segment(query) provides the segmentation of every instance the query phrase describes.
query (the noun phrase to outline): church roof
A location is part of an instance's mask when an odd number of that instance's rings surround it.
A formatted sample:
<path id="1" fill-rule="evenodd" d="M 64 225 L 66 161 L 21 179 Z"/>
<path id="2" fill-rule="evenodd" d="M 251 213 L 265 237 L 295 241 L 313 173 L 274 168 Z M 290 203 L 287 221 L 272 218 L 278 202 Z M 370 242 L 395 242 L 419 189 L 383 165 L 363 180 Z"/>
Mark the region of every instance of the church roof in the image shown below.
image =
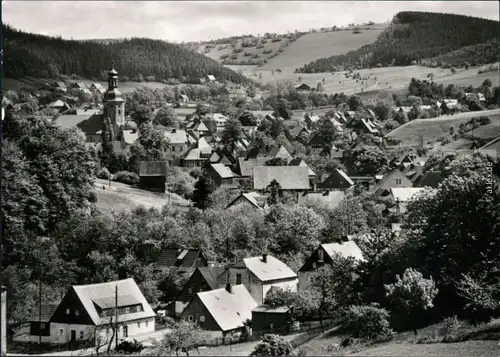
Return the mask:
<path id="1" fill-rule="evenodd" d="M 108 89 L 104 95 L 103 100 L 103 102 L 123 102 L 125 101 L 120 91 L 116 88 L 111 88 L 113 89 Z"/>

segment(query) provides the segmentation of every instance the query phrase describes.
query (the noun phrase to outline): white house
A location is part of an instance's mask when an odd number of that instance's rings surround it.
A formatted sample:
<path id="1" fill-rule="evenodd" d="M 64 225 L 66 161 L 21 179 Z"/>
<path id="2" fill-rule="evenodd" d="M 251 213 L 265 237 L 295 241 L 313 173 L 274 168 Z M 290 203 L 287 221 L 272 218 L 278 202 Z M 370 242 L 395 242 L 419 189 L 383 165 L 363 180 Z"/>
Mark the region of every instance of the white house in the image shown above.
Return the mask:
<path id="1" fill-rule="evenodd" d="M 235 285 L 243 284 L 254 299 L 259 305 L 264 303 L 267 292 L 274 286 L 279 287 L 285 290 L 297 291 L 298 279 L 297 274 L 283 262 L 267 254 L 260 256 L 248 258 L 245 258 L 232 266 L 230 270 L 230 284 Z"/>
<path id="2" fill-rule="evenodd" d="M 137 285 L 133 279 L 129 279 L 96 284 L 75 286 L 71 287 L 62 300 L 60 304 L 51 309 L 45 309 L 47 313 L 42 316 L 33 316 L 31 323 L 28 341 L 37 342 L 41 333 L 43 342 L 56 343 L 62 344 L 80 340 L 90 340 L 98 337 L 103 341 L 111 339 L 112 328 L 117 322 L 118 328 L 117 335 L 119 339 L 145 334 L 155 331 L 155 314 Z"/>

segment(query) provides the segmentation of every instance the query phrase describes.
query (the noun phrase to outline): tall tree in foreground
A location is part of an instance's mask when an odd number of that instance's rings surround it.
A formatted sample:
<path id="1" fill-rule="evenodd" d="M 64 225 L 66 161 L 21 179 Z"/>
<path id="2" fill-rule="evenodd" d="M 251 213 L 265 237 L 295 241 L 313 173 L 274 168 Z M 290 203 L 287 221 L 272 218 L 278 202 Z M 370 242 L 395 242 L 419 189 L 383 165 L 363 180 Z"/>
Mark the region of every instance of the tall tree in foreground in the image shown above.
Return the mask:
<path id="1" fill-rule="evenodd" d="M 267 187 L 267 191 L 268 190 L 270 194 L 267 201 L 269 205 L 273 205 L 278 204 L 281 200 L 283 196 L 283 193 L 282 188 L 278 181 L 274 178 Z"/>
<path id="2" fill-rule="evenodd" d="M 433 301 L 438 292 L 435 286 L 435 282 L 431 279 L 425 279 L 421 273 L 411 268 L 407 268 L 401 278 L 398 274 L 395 283 L 386 285 L 387 297 L 395 303 L 408 317 L 413 327 L 414 334 L 417 335 L 417 330 L 419 319 L 423 311 L 433 307 Z"/>
<path id="3" fill-rule="evenodd" d="M 193 198 L 194 206 L 204 211 L 208 208 L 211 202 L 211 195 L 213 191 L 212 181 L 206 175 L 202 175 L 194 185 Z"/>

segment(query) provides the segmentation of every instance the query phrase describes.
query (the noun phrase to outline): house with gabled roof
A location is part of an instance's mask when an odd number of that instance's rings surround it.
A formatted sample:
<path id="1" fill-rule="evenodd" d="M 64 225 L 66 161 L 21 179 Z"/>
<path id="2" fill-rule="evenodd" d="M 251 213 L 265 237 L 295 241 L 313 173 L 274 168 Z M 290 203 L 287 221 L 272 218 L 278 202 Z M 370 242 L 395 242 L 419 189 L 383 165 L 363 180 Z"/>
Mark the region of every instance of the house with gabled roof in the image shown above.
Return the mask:
<path id="1" fill-rule="evenodd" d="M 90 90 L 98 93 L 103 94 L 107 91 L 105 89 L 99 82 L 95 82 L 91 84 L 90 89 Z"/>
<path id="2" fill-rule="evenodd" d="M 268 195 L 263 195 L 257 192 L 242 192 L 240 195 L 226 206 L 226 209 L 237 206 L 242 205 L 249 208 L 266 211 L 269 207 L 267 203 Z"/>
<path id="3" fill-rule="evenodd" d="M 264 302 L 267 292 L 274 286 L 293 291 L 297 291 L 298 278 L 295 272 L 283 262 L 265 253 L 260 256 L 245 258 L 233 265 L 230 269 L 230 283 L 233 285 L 243 284 L 254 299 L 259 305 Z"/>
<path id="4" fill-rule="evenodd" d="M 413 187 L 413 182 L 399 169 L 394 169 L 384 174 L 381 180 L 377 182 L 373 190 L 376 195 L 381 196 L 386 196 L 392 188 L 409 188 Z"/>
<path id="5" fill-rule="evenodd" d="M 174 300 L 175 316 L 180 316 L 184 309 L 188 304 L 196 295 L 199 292 L 215 290 L 226 286 L 227 280 L 227 269 L 224 267 L 212 267 L 209 266 L 205 267 L 197 267 L 186 282 Z"/>
<path id="6" fill-rule="evenodd" d="M 299 269 L 298 276 L 298 287 L 299 291 L 304 291 L 310 288 L 314 278 L 318 273 L 316 272 L 323 266 L 332 263 L 337 257 L 339 255 L 345 258 L 352 258 L 358 261 L 362 261 L 364 260 L 362 251 L 354 241 L 349 240 L 341 243 L 328 243 L 320 244 L 316 250 L 309 256 L 303 266 Z"/>
<path id="7" fill-rule="evenodd" d="M 282 190 L 299 192 L 309 190 L 311 189 L 309 177 L 309 168 L 302 166 L 258 166 L 253 168 L 253 185 L 255 190 L 265 190 L 272 181 L 275 180 L 280 184 Z"/>
<path id="8" fill-rule="evenodd" d="M 216 81 L 216 80 L 215 76 L 211 75 L 207 75 L 205 78 L 207 82 L 211 83 L 215 83 Z"/>
<path id="9" fill-rule="evenodd" d="M 301 91 L 311 91 L 311 87 L 308 85 L 304 83 L 300 83 L 302 84 L 299 84 L 294 87 L 296 89 L 294 90 Z"/>
<path id="10" fill-rule="evenodd" d="M 313 113 L 313 114 L 306 113 L 304 116 L 304 120 L 308 129 L 310 130 L 314 129 L 316 125 L 320 120 L 321 118 L 317 115 Z"/>
<path id="11" fill-rule="evenodd" d="M 420 194 L 429 188 L 423 187 L 410 187 L 408 188 L 391 188 L 389 194 L 395 202 L 395 206 L 390 208 L 389 207 L 389 211 L 399 213 L 405 213 L 408 202 L 416 197 Z"/>
<path id="12" fill-rule="evenodd" d="M 47 315 L 39 328 L 44 329 L 47 338 L 51 343 L 60 344 L 96 339 L 96 335 L 109 339 L 112 334 L 112 327 L 117 323 L 117 339 L 121 339 L 149 333 L 155 331 L 155 314 L 134 280 L 130 278 L 121 280 L 95 284 L 72 286 L 55 309 L 51 312 L 51 307 L 46 309 Z M 38 321 L 34 316 L 33 321 Z M 118 314 L 118 321 L 115 320 Z"/>
<path id="13" fill-rule="evenodd" d="M 208 266 L 208 261 L 201 250 L 202 249 L 184 248 L 178 248 L 164 247 L 161 251 L 157 259 L 156 264 L 159 267 L 175 267 L 183 271 L 200 267 L 204 267 Z"/>
<path id="14" fill-rule="evenodd" d="M 210 164 L 207 168 L 208 173 L 210 176 L 213 182 L 216 187 L 225 186 L 233 186 L 236 184 L 235 179 L 240 177 L 235 173 L 227 166 L 221 163 L 216 163 L 214 164 Z"/>
<path id="15" fill-rule="evenodd" d="M 185 130 L 177 129 L 169 129 L 164 131 L 164 137 L 168 140 L 169 144 L 167 155 L 170 165 L 180 166 L 182 158 L 185 154 L 189 148 L 189 142 L 187 134 Z"/>
<path id="16" fill-rule="evenodd" d="M 204 292 L 198 292 L 186 307 L 180 317 L 182 320 L 197 324 L 201 328 L 210 332 L 215 336 L 225 337 L 230 334 L 243 332 L 247 327 L 247 322 L 251 321 L 252 315 L 252 310 L 258 306 L 256 302 L 244 285 L 237 285 L 227 284 L 225 288 L 218 289 Z"/>
<path id="17" fill-rule="evenodd" d="M 304 159 L 300 158 L 296 158 L 291 160 L 288 164 L 290 166 L 294 166 L 307 167 L 308 169 L 309 179 L 310 183 L 310 187 L 314 190 L 316 189 L 317 181 L 318 178 L 316 174 L 309 166 Z"/>
<path id="18" fill-rule="evenodd" d="M 63 92 L 67 92 L 67 87 L 65 83 L 61 81 L 58 81 L 54 82 L 54 89 Z"/>
<path id="19" fill-rule="evenodd" d="M 281 158 L 287 160 L 287 162 L 290 162 L 293 158 L 293 157 L 290 153 L 285 147 L 286 146 L 279 144 L 281 145 L 273 145 L 266 154 L 265 157 L 269 159 L 268 160 L 277 158 Z"/>
<path id="20" fill-rule="evenodd" d="M 239 157 L 238 160 L 237 164 L 236 171 L 241 177 L 252 177 L 253 175 L 253 168 L 257 166 L 265 166 L 265 163 L 270 159 L 265 157 L 245 158 Z"/>
<path id="21" fill-rule="evenodd" d="M 185 167 L 201 167 L 205 165 L 209 160 L 212 155 L 213 150 L 211 145 L 206 141 L 205 137 L 200 137 L 196 145 L 188 150 L 182 160 L 182 165 Z"/>
<path id="22" fill-rule="evenodd" d="M 345 191 L 350 189 L 354 187 L 355 183 L 343 170 L 339 169 L 335 169 L 325 180 L 317 185 L 319 189 L 334 190 L 338 190 Z"/>

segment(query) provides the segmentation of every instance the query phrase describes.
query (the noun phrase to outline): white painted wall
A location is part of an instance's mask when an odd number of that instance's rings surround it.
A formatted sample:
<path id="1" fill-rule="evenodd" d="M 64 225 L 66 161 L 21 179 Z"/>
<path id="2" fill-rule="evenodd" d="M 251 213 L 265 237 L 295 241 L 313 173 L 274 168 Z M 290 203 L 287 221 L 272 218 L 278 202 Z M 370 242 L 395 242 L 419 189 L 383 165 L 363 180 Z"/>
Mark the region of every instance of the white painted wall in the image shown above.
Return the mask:
<path id="1" fill-rule="evenodd" d="M 183 303 L 185 302 L 179 301 L 175 301 L 175 312 L 176 316 L 180 316 L 189 302 Z"/>

